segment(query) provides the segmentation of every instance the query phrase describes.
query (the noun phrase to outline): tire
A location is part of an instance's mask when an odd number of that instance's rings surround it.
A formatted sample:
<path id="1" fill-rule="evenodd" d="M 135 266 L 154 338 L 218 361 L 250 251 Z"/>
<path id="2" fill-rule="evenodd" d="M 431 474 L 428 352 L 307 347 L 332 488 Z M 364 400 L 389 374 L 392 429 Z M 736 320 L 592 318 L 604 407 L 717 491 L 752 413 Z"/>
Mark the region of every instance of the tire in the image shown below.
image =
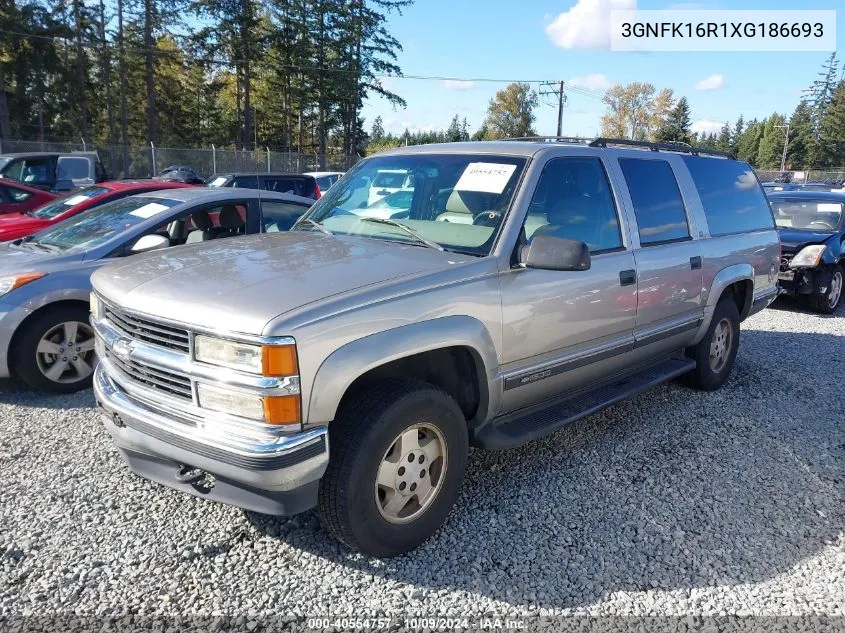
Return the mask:
<path id="1" fill-rule="evenodd" d="M 843 289 L 845 289 L 845 273 L 840 265 L 833 265 L 831 272 L 831 280 L 825 293 L 815 293 L 809 297 L 811 308 L 815 311 L 824 314 L 831 314 L 837 309 L 842 299 Z"/>
<path id="2" fill-rule="evenodd" d="M 82 307 L 58 306 L 35 316 L 32 321 L 25 323 L 13 347 L 11 361 L 15 375 L 32 388 L 43 391 L 57 393 L 69 393 L 84 389 L 91 385 L 95 358 L 93 332 L 88 321 L 88 311 Z M 68 335 L 78 340 L 69 341 Z"/>
<path id="3" fill-rule="evenodd" d="M 740 333 L 739 313 L 735 302 L 731 296 L 722 296 L 715 309 L 707 332 L 701 342 L 687 350 L 687 355 L 696 361 L 696 368 L 687 375 L 687 383 L 694 388 L 706 391 L 716 390 L 726 383 L 732 371 L 738 349 Z"/>
<path id="4" fill-rule="evenodd" d="M 396 379 L 383 382 L 352 396 L 329 427 L 330 461 L 319 487 L 318 510 L 322 523 L 331 534 L 349 547 L 375 557 L 391 557 L 410 551 L 431 537 L 444 522 L 456 500 L 465 473 L 468 453 L 468 436 L 465 419 L 455 401 L 444 392 L 430 384 L 417 381 Z M 391 482 L 386 486 L 377 482 L 380 478 Z M 434 456 L 439 447 L 442 456 Z M 424 486 L 430 493 L 412 492 L 422 491 Z M 424 467 L 433 464 L 430 471 Z"/>

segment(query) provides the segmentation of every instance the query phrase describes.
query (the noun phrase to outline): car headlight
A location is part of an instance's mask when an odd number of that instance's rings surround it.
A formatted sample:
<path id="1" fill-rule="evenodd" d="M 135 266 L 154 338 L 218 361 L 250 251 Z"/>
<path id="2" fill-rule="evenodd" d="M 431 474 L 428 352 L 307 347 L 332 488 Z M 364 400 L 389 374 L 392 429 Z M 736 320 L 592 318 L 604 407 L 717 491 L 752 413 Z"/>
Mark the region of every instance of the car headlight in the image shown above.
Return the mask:
<path id="1" fill-rule="evenodd" d="M 103 314 L 103 303 L 96 294 L 92 291 L 90 294 L 90 312 L 94 320 L 98 321 L 102 318 Z"/>
<path id="2" fill-rule="evenodd" d="M 810 267 L 814 267 L 818 265 L 826 248 L 826 245 L 811 245 L 805 247 L 793 258 L 789 264 L 790 268 Z"/>
<path id="3" fill-rule="evenodd" d="M 199 405 L 203 408 L 263 422 L 274 425 L 296 424 L 300 423 L 300 401 L 299 396 L 263 396 L 259 394 L 237 391 L 215 387 L 201 383 L 197 383 L 197 395 Z"/>
<path id="4" fill-rule="evenodd" d="M 0 296 L 2 296 L 17 288 L 22 286 L 30 282 L 41 278 L 45 276 L 45 273 L 22 273 L 22 274 L 0 277 Z"/>
<path id="5" fill-rule="evenodd" d="M 194 357 L 198 361 L 210 364 L 270 377 L 280 377 L 297 375 L 298 369 L 296 349 L 294 345 L 264 345 L 245 343 L 217 338 L 203 335 L 197 335 L 194 340 Z"/>

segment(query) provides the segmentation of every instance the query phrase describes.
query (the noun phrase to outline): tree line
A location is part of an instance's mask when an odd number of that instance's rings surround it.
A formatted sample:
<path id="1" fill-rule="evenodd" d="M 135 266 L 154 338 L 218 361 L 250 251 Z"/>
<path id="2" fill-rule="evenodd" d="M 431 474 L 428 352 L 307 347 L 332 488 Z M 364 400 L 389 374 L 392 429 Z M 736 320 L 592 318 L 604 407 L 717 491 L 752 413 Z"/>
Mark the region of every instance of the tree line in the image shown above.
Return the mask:
<path id="1" fill-rule="evenodd" d="M 86 142 L 127 146 L 153 143 L 162 146 L 198 147 L 214 144 L 239 148 L 268 147 L 283 151 L 355 154 L 363 150 L 366 138 L 360 111 L 365 98 L 378 94 L 397 106 L 405 106 L 404 99 L 385 87 L 380 77 L 402 74 L 396 61 L 402 45 L 387 29 L 387 17 L 409 5 L 414 0 L 265 0 L 0 0 L 0 138 Z"/>

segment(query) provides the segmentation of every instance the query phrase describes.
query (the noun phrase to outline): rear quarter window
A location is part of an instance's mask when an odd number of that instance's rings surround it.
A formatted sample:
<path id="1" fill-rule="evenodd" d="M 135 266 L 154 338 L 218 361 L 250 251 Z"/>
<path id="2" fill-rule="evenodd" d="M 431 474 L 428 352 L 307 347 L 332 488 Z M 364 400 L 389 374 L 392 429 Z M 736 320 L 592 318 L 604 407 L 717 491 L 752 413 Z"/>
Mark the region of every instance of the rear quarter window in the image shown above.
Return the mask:
<path id="1" fill-rule="evenodd" d="M 685 208 L 674 173 L 669 163 L 664 160 L 623 158 L 619 161 L 632 200 L 642 246 L 654 245 L 690 239 L 689 227 Z"/>
<path id="2" fill-rule="evenodd" d="M 683 159 L 691 175 L 703 207 L 711 235 L 716 236 L 734 233 L 774 228 L 774 219 L 768 202 L 756 176 L 749 165 L 738 160 L 708 158 L 696 156 L 684 156 Z"/>

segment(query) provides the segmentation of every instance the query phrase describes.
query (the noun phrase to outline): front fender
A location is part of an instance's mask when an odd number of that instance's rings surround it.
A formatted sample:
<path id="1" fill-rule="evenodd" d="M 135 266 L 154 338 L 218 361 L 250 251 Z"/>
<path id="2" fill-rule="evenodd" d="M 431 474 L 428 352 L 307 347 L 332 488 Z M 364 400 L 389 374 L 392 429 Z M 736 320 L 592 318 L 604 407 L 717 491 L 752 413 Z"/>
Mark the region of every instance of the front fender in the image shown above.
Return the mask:
<path id="1" fill-rule="evenodd" d="M 468 347 L 474 353 L 479 379 L 485 383 L 479 385 L 482 398 L 481 409 L 487 413 L 498 411 L 502 390 L 496 387 L 498 361 L 496 349 L 491 336 L 486 327 L 477 319 L 467 316 L 449 316 L 415 323 L 381 332 L 351 342 L 334 351 L 319 367 L 312 384 L 306 421 L 310 425 L 327 423 L 335 418 L 340 401 L 352 383 L 365 373 L 387 363 L 419 353 L 454 346 Z"/>

